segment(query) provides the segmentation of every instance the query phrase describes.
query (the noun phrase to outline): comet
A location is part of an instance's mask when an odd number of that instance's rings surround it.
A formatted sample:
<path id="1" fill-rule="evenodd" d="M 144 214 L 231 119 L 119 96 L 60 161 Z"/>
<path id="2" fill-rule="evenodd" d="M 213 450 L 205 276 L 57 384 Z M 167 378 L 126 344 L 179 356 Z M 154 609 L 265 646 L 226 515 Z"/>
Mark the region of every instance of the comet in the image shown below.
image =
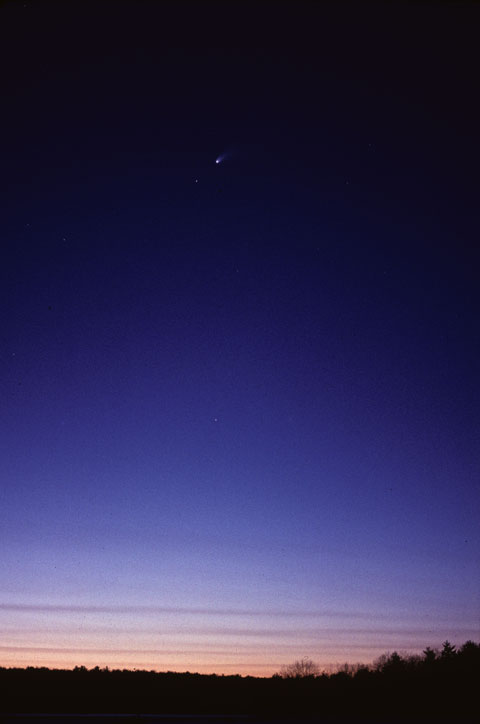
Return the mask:
<path id="1" fill-rule="evenodd" d="M 218 165 L 231 158 L 235 151 L 231 150 L 227 150 L 216 157 L 215 162 Z"/>

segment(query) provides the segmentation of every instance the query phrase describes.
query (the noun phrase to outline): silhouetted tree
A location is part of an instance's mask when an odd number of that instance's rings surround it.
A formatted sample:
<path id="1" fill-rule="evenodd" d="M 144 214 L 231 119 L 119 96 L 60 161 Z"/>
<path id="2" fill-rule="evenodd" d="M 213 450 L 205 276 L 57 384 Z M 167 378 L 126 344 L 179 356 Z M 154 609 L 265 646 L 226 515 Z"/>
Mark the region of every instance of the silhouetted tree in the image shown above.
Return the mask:
<path id="1" fill-rule="evenodd" d="M 477 644 L 469 639 L 466 643 L 462 645 L 458 653 L 458 655 L 467 660 L 471 660 L 472 662 L 480 660 L 480 644 Z"/>
<path id="2" fill-rule="evenodd" d="M 310 659 L 306 657 L 303 658 L 283 667 L 280 672 L 280 676 L 283 678 L 303 678 L 317 676 L 319 672 L 318 666 Z"/>
<path id="3" fill-rule="evenodd" d="M 434 663 L 437 659 L 438 655 L 438 651 L 431 648 L 432 647 L 427 647 L 423 652 L 424 656 L 424 660 L 427 665 L 430 665 Z"/>
<path id="4" fill-rule="evenodd" d="M 376 670 L 386 673 L 396 673 L 404 668 L 404 659 L 395 651 L 390 654 L 383 654 L 374 662 L 374 666 Z"/>
<path id="5" fill-rule="evenodd" d="M 447 640 L 443 643 L 443 649 L 442 647 L 441 655 L 442 659 L 451 659 L 455 656 L 456 652 L 456 647 L 453 645 Z"/>

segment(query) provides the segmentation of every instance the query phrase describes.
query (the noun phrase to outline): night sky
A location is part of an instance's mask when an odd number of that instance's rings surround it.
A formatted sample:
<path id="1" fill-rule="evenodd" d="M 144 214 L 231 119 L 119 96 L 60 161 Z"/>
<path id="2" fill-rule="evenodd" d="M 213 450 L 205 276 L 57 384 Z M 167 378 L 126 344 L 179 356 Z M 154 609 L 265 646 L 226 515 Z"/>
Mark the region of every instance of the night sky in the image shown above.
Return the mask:
<path id="1" fill-rule="evenodd" d="M 1 517 L 0 665 L 101 666 L 268 675 L 303 655 L 322 665 L 372 660 L 388 650 L 418 653 L 447 639 L 457 644 L 480 636 L 479 433 L 479 112 L 478 89 L 480 5 L 460 2 L 418 3 L 174 3 L 132 2 L 7 2 L 0 5 L 1 129 L 0 511 Z"/>

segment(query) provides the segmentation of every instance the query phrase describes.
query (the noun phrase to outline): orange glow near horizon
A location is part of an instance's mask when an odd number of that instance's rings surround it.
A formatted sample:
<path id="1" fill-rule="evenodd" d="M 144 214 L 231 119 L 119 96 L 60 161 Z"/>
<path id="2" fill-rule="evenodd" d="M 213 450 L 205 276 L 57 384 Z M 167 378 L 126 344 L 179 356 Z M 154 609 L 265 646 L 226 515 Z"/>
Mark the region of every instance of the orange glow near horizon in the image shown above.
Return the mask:
<path id="1" fill-rule="evenodd" d="M 427 620 L 420 619 L 414 626 L 408 620 L 379 614 L 373 617 L 361 612 L 300 612 L 272 610 L 268 613 L 229 609 L 183 609 L 176 611 L 161 608 L 108 606 L 1 604 L 0 621 L 4 637 L 0 648 L 0 665 L 6 667 L 27 667 L 72 668 L 76 666 L 164 671 L 270 676 L 292 662 L 305 656 L 311 658 L 321 670 L 331 671 L 344 664 L 371 663 L 381 654 L 394 651 L 418 654 L 427 646 L 438 647 L 446 638 L 458 645 L 476 637 L 475 621 L 461 628 L 446 620 L 433 629 Z"/>
<path id="2" fill-rule="evenodd" d="M 234 646 L 229 650 L 225 647 L 212 645 L 211 649 L 167 649 L 163 650 L 147 649 L 89 649 L 46 646 L 0 646 L 0 667 L 43 667 L 63 669 L 72 669 L 78 666 L 118 669 L 187 672 L 205 674 L 255 676 L 268 677 L 279 671 L 282 666 L 304 656 L 313 659 L 321 671 L 329 672 L 346 663 L 353 664 L 359 663 L 370 664 L 381 654 L 397 649 L 407 653 L 407 647 L 387 647 L 381 644 L 357 645 L 352 644 L 326 647 L 310 646 L 285 648 L 274 644 L 271 648 L 260 646 Z M 420 653 L 426 645 L 408 646 L 408 653 Z"/>

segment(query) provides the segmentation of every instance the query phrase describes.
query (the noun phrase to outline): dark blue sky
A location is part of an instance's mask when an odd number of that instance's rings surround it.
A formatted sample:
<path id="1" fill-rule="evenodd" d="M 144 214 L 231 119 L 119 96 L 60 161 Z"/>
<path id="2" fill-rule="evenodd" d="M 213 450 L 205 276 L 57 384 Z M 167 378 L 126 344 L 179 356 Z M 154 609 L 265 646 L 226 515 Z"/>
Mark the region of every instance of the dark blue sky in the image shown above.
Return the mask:
<path id="1" fill-rule="evenodd" d="M 2 623 L 7 631 L 1 663 L 145 666 L 149 668 L 268 674 L 304 653 L 323 664 L 372 658 L 392 648 L 417 651 L 426 646 L 478 637 L 479 623 L 478 166 L 479 161 L 477 85 L 479 8 L 473 3 L 137 3 L 3 3 L 0 12 L 3 79 L 1 232 L 1 357 Z"/>

